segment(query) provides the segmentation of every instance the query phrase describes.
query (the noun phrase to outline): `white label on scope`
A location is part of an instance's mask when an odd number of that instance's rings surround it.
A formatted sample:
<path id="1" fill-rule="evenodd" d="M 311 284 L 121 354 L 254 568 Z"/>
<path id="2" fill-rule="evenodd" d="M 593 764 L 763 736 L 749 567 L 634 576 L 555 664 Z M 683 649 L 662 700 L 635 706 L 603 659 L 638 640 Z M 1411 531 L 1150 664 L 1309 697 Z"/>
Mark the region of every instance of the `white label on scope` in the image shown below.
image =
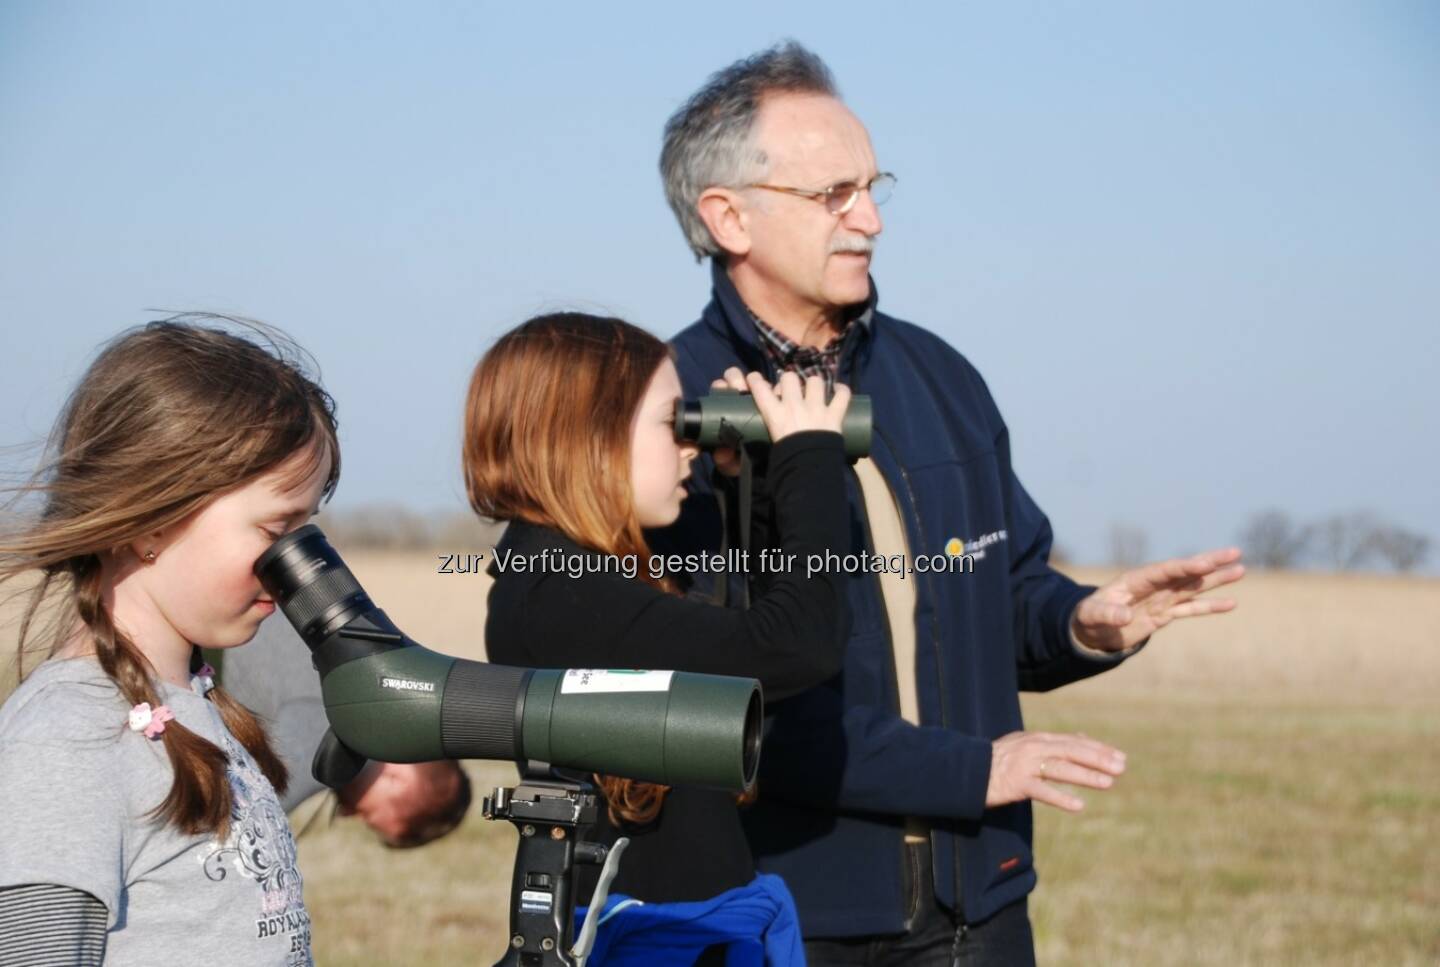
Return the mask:
<path id="1" fill-rule="evenodd" d="M 674 671 L 619 670 L 615 669 L 571 669 L 566 671 L 560 690 L 562 694 L 588 693 L 663 692 L 669 689 Z"/>

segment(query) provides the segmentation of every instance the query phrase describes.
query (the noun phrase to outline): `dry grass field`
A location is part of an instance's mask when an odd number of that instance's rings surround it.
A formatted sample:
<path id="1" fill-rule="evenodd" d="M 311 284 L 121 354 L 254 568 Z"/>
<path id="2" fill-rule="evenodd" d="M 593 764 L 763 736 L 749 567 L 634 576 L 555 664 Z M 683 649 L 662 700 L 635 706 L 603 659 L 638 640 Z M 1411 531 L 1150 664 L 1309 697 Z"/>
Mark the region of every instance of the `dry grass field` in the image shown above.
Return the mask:
<path id="1" fill-rule="evenodd" d="M 1037 853 L 1042 883 L 1031 905 L 1041 963 L 1053 965 L 1256 964 L 1440 964 L 1440 702 L 1440 580 L 1255 572 L 1239 586 L 1237 613 L 1168 628 L 1136 659 L 1115 672 L 1050 694 L 1025 696 L 1027 723 L 1034 729 L 1086 732 L 1127 750 L 1130 770 L 1112 791 L 1087 794 L 1087 811 L 1076 817 L 1037 807 Z M 471 764 L 478 805 L 455 835 L 416 851 L 387 851 L 353 820 L 330 820 L 328 803 L 313 799 L 295 817 L 319 964 L 331 965 L 491 964 L 503 950 L 513 831 L 479 817 L 478 795 L 515 775 L 507 765 Z M 434 555 L 356 553 L 348 560 L 374 597 L 413 637 L 439 650 L 480 658 L 485 580 L 474 575 L 437 575 Z M 1096 582 L 1106 573 L 1086 570 L 1076 576 Z"/>

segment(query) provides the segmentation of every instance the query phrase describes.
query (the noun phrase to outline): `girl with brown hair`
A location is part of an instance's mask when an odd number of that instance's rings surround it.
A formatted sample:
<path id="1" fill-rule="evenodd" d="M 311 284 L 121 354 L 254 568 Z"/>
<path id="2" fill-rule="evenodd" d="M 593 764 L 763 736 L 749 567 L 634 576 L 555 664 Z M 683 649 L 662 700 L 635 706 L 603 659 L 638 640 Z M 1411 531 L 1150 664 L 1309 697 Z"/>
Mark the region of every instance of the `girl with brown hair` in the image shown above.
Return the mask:
<path id="1" fill-rule="evenodd" d="M 682 388 L 668 349 L 659 339 L 621 320 L 570 313 L 536 317 L 503 336 L 476 366 L 469 388 L 464 431 L 464 472 L 470 503 L 477 514 L 510 522 L 494 561 L 485 638 L 490 661 L 521 666 L 651 668 L 757 677 L 768 701 L 801 691 L 837 674 L 841 667 L 846 609 L 841 575 L 768 574 L 745 611 L 681 596 L 672 578 L 652 572 L 644 529 L 664 527 L 677 519 L 696 448 L 674 440 L 673 411 Z M 732 795 L 700 789 L 662 787 L 615 777 L 599 777 L 608 806 L 593 837 L 608 842 L 623 834 L 632 839 L 613 889 L 647 902 L 700 900 L 748 883 L 756 877 Z M 841 384 L 827 403 L 823 381 L 786 374 L 777 388 L 733 368 L 719 384 L 751 391 L 772 438 L 765 483 L 773 513 L 774 542 L 797 559 L 845 546 L 848 536 L 841 427 L 850 392 Z M 499 566 L 500 559 L 558 560 L 557 553 L 588 566 L 560 572 Z M 734 456 L 720 452 L 716 464 L 731 469 Z M 589 898 L 585 878 L 578 899 Z"/>
<path id="2" fill-rule="evenodd" d="M 0 538 L 0 580 L 35 577 L 21 625 L 18 664 L 23 664 L 36 615 L 46 610 L 54 619 L 42 638 L 49 659 L 30 669 L 0 712 L 0 963 L 286 965 L 311 963 L 309 926 L 289 823 L 277 799 L 287 774 L 256 717 L 214 684 L 199 649 L 243 646 L 275 608 L 250 571 L 254 560 L 279 536 L 302 525 L 334 490 L 340 467 L 333 400 L 305 371 L 300 350 L 268 326 L 216 317 L 179 317 L 126 332 L 103 348 L 69 398 L 51 436 L 48 458 L 17 499 L 42 498 L 40 512 Z"/>

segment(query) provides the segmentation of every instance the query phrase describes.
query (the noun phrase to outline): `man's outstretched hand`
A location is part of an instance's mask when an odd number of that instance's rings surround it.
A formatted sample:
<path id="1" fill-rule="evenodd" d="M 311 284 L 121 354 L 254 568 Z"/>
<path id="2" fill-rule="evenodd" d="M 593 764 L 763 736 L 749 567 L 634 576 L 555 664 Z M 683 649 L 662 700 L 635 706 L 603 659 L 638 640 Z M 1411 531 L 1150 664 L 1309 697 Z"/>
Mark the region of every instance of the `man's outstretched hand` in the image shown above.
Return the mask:
<path id="1" fill-rule="evenodd" d="M 1071 618 L 1071 631 L 1077 641 L 1086 647 L 1107 652 L 1121 652 L 1136 645 L 1175 619 L 1227 612 L 1235 608 L 1236 602 L 1229 598 L 1198 598 L 1202 594 L 1241 579 L 1245 572 L 1239 548 L 1230 547 L 1146 565 L 1126 572 L 1115 580 L 1099 588 L 1077 606 Z"/>

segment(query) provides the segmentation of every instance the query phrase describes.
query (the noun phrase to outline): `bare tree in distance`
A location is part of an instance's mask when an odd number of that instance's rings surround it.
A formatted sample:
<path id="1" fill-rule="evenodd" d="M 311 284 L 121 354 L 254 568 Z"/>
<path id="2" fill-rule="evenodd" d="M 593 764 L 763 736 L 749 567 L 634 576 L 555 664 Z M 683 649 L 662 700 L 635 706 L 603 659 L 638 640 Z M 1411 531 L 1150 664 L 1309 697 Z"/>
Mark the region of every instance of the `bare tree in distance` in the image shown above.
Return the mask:
<path id="1" fill-rule="evenodd" d="M 1121 522 L 1115 522 L 1110 526 L 1109 535 L 1110 563 L 1116 567 L 1131 568 L 1141 564 L 1145 561 L 1148 547 L 1148 539 L 1144 530 L 1137 526 Z"/>
<path id="2" fill-rule="evenodd" d="M 1374 551 L 1398 572 L 1404 573 L 1412 570 L 1425 560 L 1428 555 L 1431 543 L 1428 537 L 1393 525 L 1383 527 L 1374 535 L 1373 544 Z"/>
<path id="3" fill-rule="evenodd" d="M 328 508 L 314 519 L 339 550 L 383 550 L 392 551 L 441 549 L 457 553 L 488 553 L 502 531 L 498 524 L 482 520 L 474 514 L 460 511 L 421 513 L 397 504 L 377 503 L 336 509 Z"/>
<path id="4" fill-rule="evenodd" d="M 1283 511 L 1269 508 L 1252 516 L 1239 533 L 1239 542 L 1247 562 L 1259 567 L 1277 569 L 1293 567 L 1304 557 L 1312 534 Z"/>
<path id="5" fill-rule="evenodd" d="M 1307 529 L 1311 546 L 1316 557 L 1334 570 L 1343 571 L 1357 569 L 1376 552 L 1375 539 L 1382 526 L 1372 513 L 1361 510 L 1347 513 L 1335 514 L 1320 520 Z"/>
<path id="6" fill-rule="evenodd" d="M 1377 558 L 1397 572 L 1404 573 L 1413 570 L 1426 560 L 1432 547 L 1431 538 L 1383 520 L 1372 512 L 1363 510 L 1334 514 L 1302 526 L 1283 511 L 1272 508 L 1253 514 L 1239 532 L 1239 540 L 1248 564 L 1267 568 L 1289 568 L 1309 562 L 1338 571 L 1354 570 Z"/>
<path id="7" fill-rule="evenodd" d="M 317 516 L 316 522 L 338 548 L 399 550 L 425 546 L 429 543 L 428 526 L 423 516 L 398 504 L 374 504 L 341 509 L 328 509 Z"/>
<path id="8" fill-rule="evenodd" d="M 433 546 L 458 553 L 483 553 L 488 557 L 504 532 L 505 522 L 486 519 L 467 511 L 438 513 L 432 517 L 430 533 Z"/>

